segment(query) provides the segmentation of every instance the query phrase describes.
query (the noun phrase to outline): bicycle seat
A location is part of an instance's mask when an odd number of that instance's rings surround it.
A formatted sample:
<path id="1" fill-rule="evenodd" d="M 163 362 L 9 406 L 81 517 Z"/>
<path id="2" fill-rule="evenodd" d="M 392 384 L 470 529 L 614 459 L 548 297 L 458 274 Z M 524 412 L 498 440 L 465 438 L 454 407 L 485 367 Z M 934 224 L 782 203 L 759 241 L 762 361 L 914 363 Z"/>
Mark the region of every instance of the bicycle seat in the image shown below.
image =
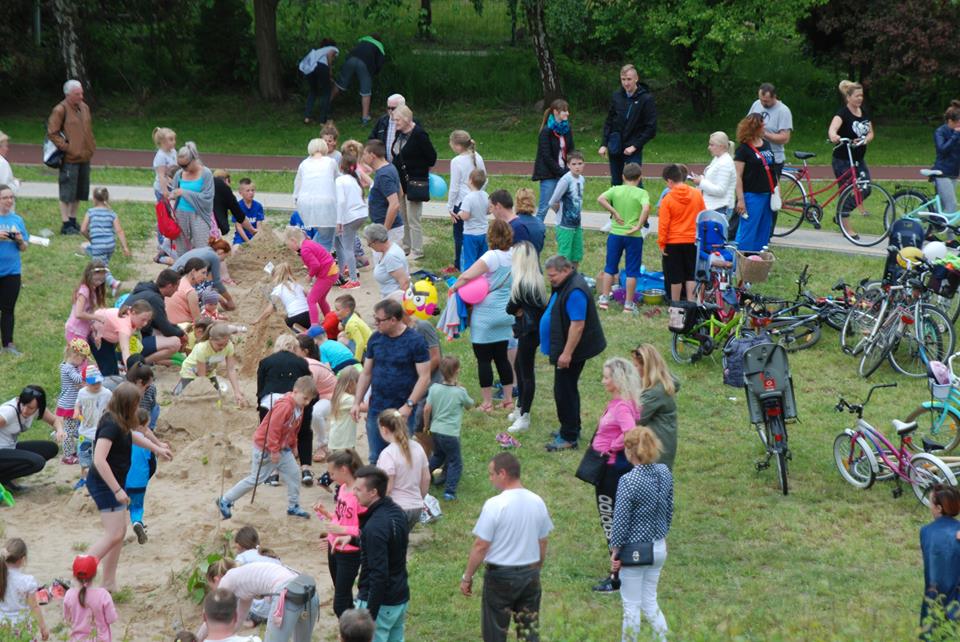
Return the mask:
<path id="1" fill-rule="evenodd" d="M 800 151 L 795 151 L 794 154 L 795 158 L 802 160 L 813 158 L 817 155 L 815 153 Z"/>
<path id="2" fill-rule="evenodd" d="M 935 177 L 942 176 L 943 174 L 942 170 L 930 169 L 921 169 L 920 172 L 921 175 L 927 177 Z"/>
<path id="3" fill-rule="evenodd" d="M 903 436 L 908 434 L 912 432 L 917 429 L 917 422 L 913 421 L 908 423 L 895 419 L 891 422 L 893 427 L 896 431 L 898 435 Z"/>
<path id="4" fill-rule="evenodd" d="M 931 452 L 944 450 L 946 446 L 939 444 L 932 441 L 928 438 L 924 437 L 922 441 L 923 447 L 924 452 Z"/>

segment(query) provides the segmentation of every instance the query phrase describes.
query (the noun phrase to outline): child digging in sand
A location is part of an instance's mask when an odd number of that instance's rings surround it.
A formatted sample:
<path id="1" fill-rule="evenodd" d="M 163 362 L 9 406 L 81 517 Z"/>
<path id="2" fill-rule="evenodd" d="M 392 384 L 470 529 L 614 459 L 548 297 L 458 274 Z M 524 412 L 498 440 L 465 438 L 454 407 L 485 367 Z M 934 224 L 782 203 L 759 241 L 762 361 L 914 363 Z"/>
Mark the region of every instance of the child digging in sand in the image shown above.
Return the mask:
<path id="1" fill-rule="evenodd" d="M 180 380 L 172 392 L 173 396 L 179 396 L 187 386 L 196 378 L 208 377 L 220 395 L 221 389 L 215 373 L 216 369 L 221 363 L 225 363 L 228 381 L 233 386 L 234 396 L 238 407 L 244 408 L 247 404 L 240 390 L 238 381 L 234 346 L 230 338 L 235 332 L 235 327 L 225 323 L 215 323 L 208 328 L 203 341 L 197 343 L 183 362 L 180 375 Z"/>

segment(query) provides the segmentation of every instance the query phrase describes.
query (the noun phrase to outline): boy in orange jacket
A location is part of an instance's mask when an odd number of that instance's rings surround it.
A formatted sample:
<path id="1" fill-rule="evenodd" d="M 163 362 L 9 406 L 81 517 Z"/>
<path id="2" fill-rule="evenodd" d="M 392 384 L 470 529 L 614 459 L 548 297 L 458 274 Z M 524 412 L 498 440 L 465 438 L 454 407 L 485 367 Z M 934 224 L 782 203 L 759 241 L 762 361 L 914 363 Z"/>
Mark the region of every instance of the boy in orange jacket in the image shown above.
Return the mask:
<path id="1" fill-rule="evenodd" d="M 694 280 L 697 255 L 696 244 L 696 216 L 707 207 L 700 191 L 684 183 L 685 175 L 684 169 L 675 163 L 664 167 L 662 175 L 669 191 L 665 194 L 660 204 L 658 224 L 658 244 L 663 255 L 662 266 L 666 283 L 670 285 L 670 300 L 679 301 L 686 285 L 686 299 L 693 300 Z"/>
<path id="2" fill-rule="evenodd" d="M 308 519 L 310 514 L 299 506 L 300 470 L 294 455 L 296 449 L 304 408 L 318 395 L 312 376 L 302 376 L 294 382 L 293 390 L 277 400 L 255 431 L 253 442 L 251 473 L 232 488 L 216 502 L 224 520 L 231 518 L 234 503 L 258 484 L 264 483 L 277 469 L 286 483 L 288 494 L 287 515 Z"/>

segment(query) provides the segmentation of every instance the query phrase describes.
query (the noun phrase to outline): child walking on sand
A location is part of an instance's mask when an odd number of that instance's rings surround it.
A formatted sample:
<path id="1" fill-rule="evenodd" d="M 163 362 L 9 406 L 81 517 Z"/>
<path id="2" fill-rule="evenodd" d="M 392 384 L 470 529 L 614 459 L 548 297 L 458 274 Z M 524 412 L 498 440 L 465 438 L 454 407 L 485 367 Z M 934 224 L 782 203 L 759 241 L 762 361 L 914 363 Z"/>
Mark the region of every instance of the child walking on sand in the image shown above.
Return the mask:
<path id="1" fill-rule="evenodd" d="M 356 448 L 357 430 L 357 423 L 353 418 L 350 412 L 355 400 L 356 389 L 359 378 L 359 371 L 355 368 L 347 368 L 340 373 L 330 403 L 330 428 L 327 448 L 331 451 Z"/>
<path id="2" fill-rule="evenodd" d="M 106 589 L 91 586 L 97 573 L 98 559 L 92 556 L 81 555 L 76 557 L 73 563 L 73 575 L 79 586 L 71 587 L 64 596 L 63 609 L 63 619 L 70 627 L 70 642 L 112 642 L 111 624 L 119 620 L 111 595 Z"/>
<path id="3" fill-rule="evenodd" d="M 180 374 L 180 380 L 172 392 L 173 396 L 179 396 L 194 379 L 208 377 L 219 395 L 222 390 L 216 376 L 216 369 L 221 363 L 225 365 L 228 380 L 233 387 L 234 395 L 238 407 L 242 408 L 246 407 L 246 401 L 240 390 L 236 366 L 235 349 L 230 337 L 235 333 L 235 327 L 225 323 L 215 323 L 208 328 L 203 341 L 197 343 L 183 362 Z"/>
<path id="4" fill-rule="evenodd" d="M 77 455 L 81 470 L 80 480 L 75 484 L 74 489 L 78 490 L 86 485 L 86 476 L 93 463 L 93 445 L 98 424 L 107 407 L 113 393 L 103 385 L 103 378 L 96 366 L 91 364 L 86 371 L 85 385 L 78 393 L 73 416 L 79 420 L 77 446 Z"/>
<path id="5" fill-rule="evenodd" d="M 465 389 L 458 384 L 460 365 L 459 358 L 452 356 L 446 356 L 441 359 L 439 369 L 443 379 L 442 383 L 435 383 L 430 386 L 424 409 L 424 424 L 433 437 L 434 449 L 429 461 L 429 467 L 431 471 L 442 467 L 444 472 L 439 479 L 432 480 L 434 485 L 444 484 L 444 499 L 448 501 L 455 500 L 458 485 L 463 469 L 460 440 L 463 411 L 473 406 L 474 402 Z"/>
<path id="6" fill-rule="evenodd" d="M 73 465 L 78 464 L 77 449 L 77 441 L 79 434 L 79 421 L 76 417 L 75 410 L 78 394 L 84 382 L 80 368 L 90 353 L 89 346 L 86 341 L 79 339 L 68 344 L 64 351 L 64 359 L 59 368 L 60 376 L 60 391 L 57 401 L 56 416 L 61 417 L 66 435 L 62 445 L 62 464 Z"/>
<path id="7" fill-rule="evenodd" d="M 22 572 L 27 560 L 27 546 L 21 538 L 13 538 L 6 541 L 4 547 L 0 549 L 0 633 L 11 632 L 13 639 L 29 639 L 29 632 L 32 628 L 31 616 L 36 620 L 42 640 L 49 640 L 49 632 L 37 600 L 36 593 L 39 586 L 35 578 Z"/>
<path id="8" fill-rule="evenodd" d="M 81 224 L 80 233 L 89 240 L 80 246 L 92 259 L 101 261 L 108 267 L 116 246 L 118 237 L 125 257 L 131 255 L 123 228 L 117 215 L 111 208 L 109 202 L 109 193 L 106 187 L 98 187 L 93 190 L 94 207 L 88 209 Z M 107 285 L 111 286 L 114 297 L 121 283 L 108 274 L 107 279 Z"/>
<path id="9" fill-rule="evenodd" d="M 313 377 L 305 375 L 297 379 L 291 392 L 282 396 L 265 416 L 254 434 L 251 461 L 251 473 L 215 501 L 224 520 L 232 517 L 232 508 L 235 502 L 249 492 L 258 484 L 263 484 L 278 469 L 287 486 L 288 496 L 287 515 L 309 519 L 309 514 L 299 506 L 300 470 L 293 453 L 298 446 L 298 434 L 301 428 L 304 408 L 318 395 Z"/>

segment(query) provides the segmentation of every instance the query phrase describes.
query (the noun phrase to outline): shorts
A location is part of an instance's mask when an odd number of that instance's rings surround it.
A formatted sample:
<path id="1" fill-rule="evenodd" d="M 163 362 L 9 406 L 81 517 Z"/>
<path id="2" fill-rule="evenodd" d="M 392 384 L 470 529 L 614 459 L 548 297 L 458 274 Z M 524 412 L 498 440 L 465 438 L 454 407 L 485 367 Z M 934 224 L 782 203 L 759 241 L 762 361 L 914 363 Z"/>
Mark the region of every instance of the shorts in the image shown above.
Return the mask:
<path id="1" fill-rule="evenodd" d="M 352 83 L 353 76 L 356 75 L 359 85 L 359 94 L 362 96 L 370 96 L 372 93 L 372 77 L 365 63 L 360 59 L 356 57 L 349 57 L 344 63 L 341 69 L 339 77 L 335 84 L 342 91 L 346 91 Z"/>
<path id="2" fill-rule="evenodd" d="M 87 245 L 84 249 L 85 252 L 91 260 L 97 260 L 101 261 L 108 266 L 113 254 L 115 250 L 115 246 L 108 249 L 100 247 L 95 247 L 92 245 Z"/>
<path id="3" fill-rule="evenodd" d="M 59 201 L 66 203 L 70 203 L 78 201 L 87 201 L 89 197 L 90 185 L 90 163 L 68 163 L 64 162 L 59 170 Z"/>
<path id="4" fill-rule="evenodd" d="M 285 317 L 285 323 L 292 331 L 294 324 L 296 324 L 308 329 L 311 325 L 308 311 L 306 311 L 291 317 L 292 316 Z"/>
<path id="5" fill-rule="evenodd" d="M 145 358 L 151 355 L 157 351 L 157 341 L 156 336 L 152 335 L 142 336 L 141 343 L 142 345 L 141 356 Z"/>
<path id="6" fill-rule="evenodd" d="M 694 280 L 697 255 L 696 244 L 666 244 L 662 263 L 666 284 L 678 284 Z"/>
<path id="7" fill-rule="evenodd" d="M 635 237 L 609 234 L 607 240 L 605 265 L 604 270 L 605 274 L 613 275 L 618 273 L 620 258 L 625 252 L 625 273 L 627 278 L 635 278 L 641 275 L 643 248 L 643 238 L 639 236 Z"/>
<path id="8" fill-rule="evenodd" d="M 82 436 L 78 444 L 77 449 L 77 456 L 79 461 L 79 465 L 83 468 L 90 469 L 93 465 L 93 440 Z"/>
<path id="9" fill-rule="evenodd" d="M 100 512 L 121 512 L 126 510 L 126 505 L 122 504 L 117 500 L 115 495 L 100 477 L 92 466 L 88 473 L 86 486 L 90 495 Z"/>
<path id="10" fill-rule="evenodd" d="M 572 262 L 579 263 L 584 257 L 583 231 L 582 227 L 574 227 L 556 226 L 556 236 L 559 256 L 563 256 Z"/>

